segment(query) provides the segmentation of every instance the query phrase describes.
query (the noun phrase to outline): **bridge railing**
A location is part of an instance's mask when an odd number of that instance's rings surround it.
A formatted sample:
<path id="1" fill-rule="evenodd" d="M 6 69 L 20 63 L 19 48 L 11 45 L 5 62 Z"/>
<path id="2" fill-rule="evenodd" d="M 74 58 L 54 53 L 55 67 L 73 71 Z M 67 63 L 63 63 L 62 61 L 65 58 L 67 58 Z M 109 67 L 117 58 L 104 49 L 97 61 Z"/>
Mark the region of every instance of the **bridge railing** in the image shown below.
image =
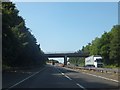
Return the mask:
<path id="1" fill-rule="evenodd" d="M 60 53 L 75 53 L 75 51 L 54 51 L 52 52 L 43 52 L 46 54 L 50 54 L 57 53 L 55 54 Z"/>

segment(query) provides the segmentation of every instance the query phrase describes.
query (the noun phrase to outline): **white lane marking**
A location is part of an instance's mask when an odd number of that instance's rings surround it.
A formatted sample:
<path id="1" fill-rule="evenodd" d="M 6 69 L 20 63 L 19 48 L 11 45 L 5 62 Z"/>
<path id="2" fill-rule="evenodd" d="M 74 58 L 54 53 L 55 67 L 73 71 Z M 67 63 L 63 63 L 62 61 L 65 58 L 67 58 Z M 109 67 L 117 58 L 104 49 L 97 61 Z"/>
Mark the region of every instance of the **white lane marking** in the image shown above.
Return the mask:
<path id="1" fill-rule="evenodd" d="M 115 82 L 119 82 L 119 81 L 112 79 L 111 79 L 104 77 L 91 74 L 83 72 L 81 73 L 85 74 L 97 77 L 102 78 L 108 80 L 114 81 Z"/>
<path id="2" fill-rule="evenodd" d="M 85 88 L 78 83 L 75 84 L 84 90 L 87 90 Z"/>
<path id="3" fill-rule="evenodd" d="M 66 75 L 64 76 L 70 80 L 73 80 L 71 78 Z"/>
<path id="4" fill-rule="evenodd" d="M 58 69 L 56 68 L 60 73 L 70 80 L 72 80 L 72 79 L 63 73 Z M 83 86 L 78 83 L 75 84 L 84 90 L 88 90 L 87 89 L 83 87 Z M 75 82 L 74 79 L 73 81 Z"/>
<path id="5" fill-rule="evenodd" d="M 46 68 L 44 68 L 39 71 L 33 74 L 26 78 L 15 84 L 9 87 L 7 87 L 9 88 L 5 90 L 8 90 L 14 87 L 28 79 L 32 77 L 40 72 Z"/>
<path id="6" fill-rule="evenodd" d="M 72 80 L 72 79 L 63 73 L 58 69 L 56 68 L 60 73 L 70 80 Z"/>
<path id="7" fill-rule="evenodd" d="M 66 75 L 64 73 L 60 72 L 62 75 Z"/>
<path id="8" fill-rule="evenodd" d="M 63 73 L 58 69 L 56 68 L 60 73 L 70 80 L 72 80 L 72 79 Z"/>

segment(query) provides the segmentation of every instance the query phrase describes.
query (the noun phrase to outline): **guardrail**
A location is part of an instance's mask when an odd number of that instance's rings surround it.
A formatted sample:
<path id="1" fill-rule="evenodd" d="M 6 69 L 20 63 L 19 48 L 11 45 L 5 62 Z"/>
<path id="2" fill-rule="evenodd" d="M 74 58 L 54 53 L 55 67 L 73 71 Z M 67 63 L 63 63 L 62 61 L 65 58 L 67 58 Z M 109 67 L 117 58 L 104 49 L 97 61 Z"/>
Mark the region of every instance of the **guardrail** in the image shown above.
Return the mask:
<path id="1" fill-rule="evenodd" d="M 91 71 L 95 71 L 103 73 L 112 73 L 116 74 L 120 73 L 120 70 L 118 68 L 114 69 L 108 68 L 102 68 L 90 67 L 85 67 L 73 66 L 67 65 L 66 67 L 74 69 L 87 70 Z"/>

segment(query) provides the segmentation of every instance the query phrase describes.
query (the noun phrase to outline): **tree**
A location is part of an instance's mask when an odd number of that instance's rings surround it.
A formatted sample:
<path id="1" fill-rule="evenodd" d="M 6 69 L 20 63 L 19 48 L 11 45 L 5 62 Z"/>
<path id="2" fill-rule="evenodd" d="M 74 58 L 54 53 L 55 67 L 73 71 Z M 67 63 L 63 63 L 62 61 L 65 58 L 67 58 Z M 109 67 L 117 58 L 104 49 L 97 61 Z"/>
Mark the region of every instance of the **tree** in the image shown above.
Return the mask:
<path id="1" fill-rule="evenodd" d="M 105 65 L 109 65 L 120 66 L 118 65 L 120 62 L 119 58 L 120 56 L 120 52 L 119 54 L 120 48 L 120 25 L 116 25 L 111 29 L 112 30 L 108 32 L 104 32 L 100 38 L 96 37 L 92 42 L 85 46 L 83 46 L 82 51 L 85 52 L 89 53 L 89 55 L 101 55 L 103 57 L 103 61 Z"/>
<path id="2" fill-rule="evenodd" d="M 16 9 L 15 4 L 14 4 L 11 2 L 3 2 L 2 5 L 2 18 L 3 16 L 2 23 L 2 27 L 3 31 L 2 34 L 3 38 L 2 42 L 3 54 L 3 65 L 5 65 L 13 67 L 20 67 L 27 66 L 42 65 L 46 63 L 47 57 L 45 57 L 44 52 L 41 50 L 40 45 L 37 45 L 36 38 L 31 34 L 30 29 L 25 26 L 25 22 L 23 18 L 20 16 L 18 14 L 19 11 Z"/>
<path id="3" fill-rule="evenodd" d="M 111 38 L 109 33 L 105 32 L 104 33 L 101 37 L 101 41 L 99 42 L 101 42 L 101 46 L 100 53 L 101 54 L 103 58 L 103 62 L 108 65 L 109 64 L 111 63 L 109 58 L 110 48 L 110 38 Z"/>
<path id="4" fill-rule="evenodd" d="M 99 55 L 100 53 L 101 43 L 100 42 L 100 38 L 96 37 L 92 42 L 91 46 L 89 50 L 90 50 L 90 55 Z"/>
<path id="5" fill-rule="evenodd" d="M 110 48 L 110 59 L 112 60 L 112 64 L 113 62 L 117 67 L 120 62 L 120 52 L 119 54 L 120 48 L 120 25 L 117 25 L 113 27 L 111 31 L 111 35 Z"/>
<path id="6" fill-rule="evenodd" d="M 87 54 L 90 54 L 90 51 L 91 43 L 88 43 L 85 47 L 83 46 L 81 51 Z"/>

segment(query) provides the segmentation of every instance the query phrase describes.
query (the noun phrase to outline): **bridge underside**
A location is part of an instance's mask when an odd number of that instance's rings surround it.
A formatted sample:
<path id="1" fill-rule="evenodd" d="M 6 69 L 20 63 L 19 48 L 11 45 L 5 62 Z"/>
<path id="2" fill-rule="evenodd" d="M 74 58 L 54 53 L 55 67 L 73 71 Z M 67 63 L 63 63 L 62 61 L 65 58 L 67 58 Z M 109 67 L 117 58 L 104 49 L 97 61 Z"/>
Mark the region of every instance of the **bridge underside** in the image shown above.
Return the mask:
<path id="1" fill-rule="evenodd" d="M 45 53 L 46 57 L 51 58 L 62 58 L 60 57 L 64 58 L 64 65 L 67 65 L 67 57 L 88 57 L 88 55 L 86 54 L 73 53 L 69 53 L 67 54 L 46 54 Z"/>

